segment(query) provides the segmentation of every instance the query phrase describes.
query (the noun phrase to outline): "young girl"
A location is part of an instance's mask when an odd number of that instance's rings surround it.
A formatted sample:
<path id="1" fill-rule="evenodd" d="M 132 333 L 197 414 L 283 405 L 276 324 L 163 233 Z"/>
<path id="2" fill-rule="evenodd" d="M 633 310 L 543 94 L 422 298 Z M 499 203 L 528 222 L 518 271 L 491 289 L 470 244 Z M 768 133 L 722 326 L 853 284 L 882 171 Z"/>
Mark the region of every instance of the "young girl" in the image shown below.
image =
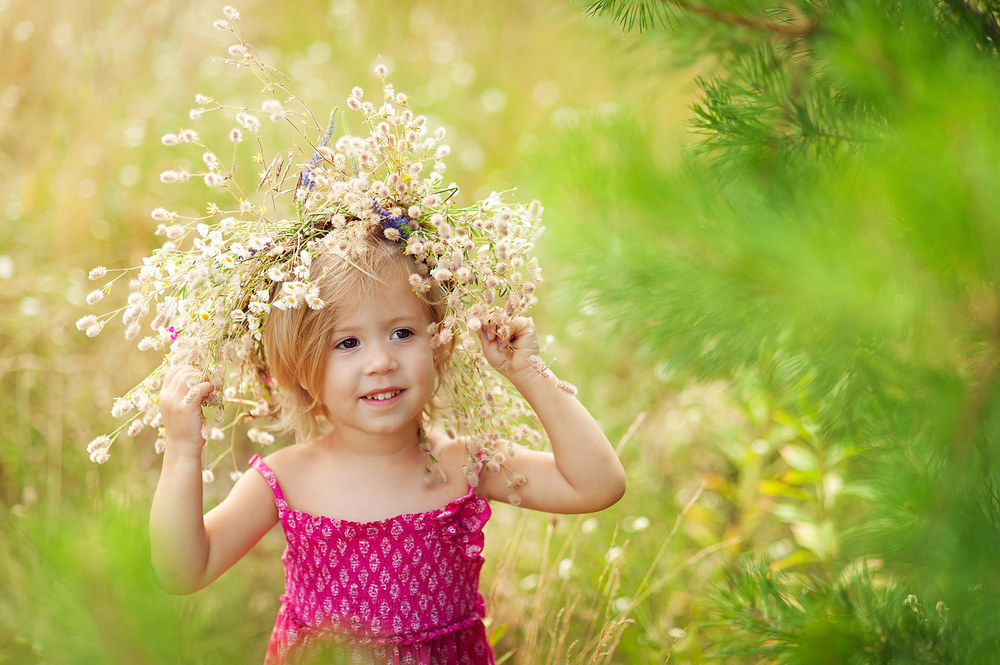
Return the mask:
<path id="1" fill-rule="evenodd" d="M 284 559 L 286 589 L 264 662 L 494 663 L 483 624 L 484 604 L 478 589 L 484 526 L 490 515 L 489 501 L 519 501 L 521 507 L 557 513 L 586 513 L 608 508 L 623 496 L 626 475 L 607 439 L 585 407 L 537 363 L 538 339 L 532 320 L 519 316 L 481 325 L 478 331 L 485 359 L 530 403 L 549 438 L 551 454 L 500 441 L 492 449 L 468 455 L 471 441 L 433 430 L 437 384 L 447 378 L 454 342 L 443 344 L 430 334 L 448 315 L 446 294 L 441 287 L 414 289 L 426 276 L 383 227 L 375 225 L 347 251 L 330 245 L 311 260 L 309 280 L 318 287 L 324 308 L 272 309 L 263 326 L 267 368 L 280 390 L 283 424 L 296 424 L 299 443 L 248 463 L 255 470 L 242 475 L 222 504 L 202 515 L 202 448 L 205 444 L 201 404 L 214 390 L 192 366 L 171 367 L 160 391 L 160 409 L 166 434 L 162 472 L 151 509 L 152 562 L 165 591 L 189 594 L 210 584 L 252 548 L 279 521 L 288 539 Z M 429 461 L 439 467 L 440 482 L 424 482 Z M 512 479 L 522 480 L 514 495 L 510 491 Z"/>

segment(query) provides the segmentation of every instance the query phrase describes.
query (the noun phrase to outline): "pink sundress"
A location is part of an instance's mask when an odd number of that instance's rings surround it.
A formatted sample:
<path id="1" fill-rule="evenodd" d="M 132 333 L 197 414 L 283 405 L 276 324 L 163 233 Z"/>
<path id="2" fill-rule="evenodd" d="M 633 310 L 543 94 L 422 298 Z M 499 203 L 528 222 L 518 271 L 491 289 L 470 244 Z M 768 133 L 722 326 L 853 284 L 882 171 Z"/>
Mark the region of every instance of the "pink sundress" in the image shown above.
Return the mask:
<path id="1" fill-rule="evenodd" d="M 312 515 L 288 507 L 274 473 L 257 454 L 248 462 L 269 482 L 288 543 L 282 558 L 285 570 L 285 591 L 268 648 L 265 665 L 309 663 L 422 664 L 494 664 L 483 621 L 485 606 L 478 587 L 484 541 L 483 529 L 492 512 L 486 500 L 470 492 L 439 510 L 398 516 L 375 522 L 360 523 Z"/>

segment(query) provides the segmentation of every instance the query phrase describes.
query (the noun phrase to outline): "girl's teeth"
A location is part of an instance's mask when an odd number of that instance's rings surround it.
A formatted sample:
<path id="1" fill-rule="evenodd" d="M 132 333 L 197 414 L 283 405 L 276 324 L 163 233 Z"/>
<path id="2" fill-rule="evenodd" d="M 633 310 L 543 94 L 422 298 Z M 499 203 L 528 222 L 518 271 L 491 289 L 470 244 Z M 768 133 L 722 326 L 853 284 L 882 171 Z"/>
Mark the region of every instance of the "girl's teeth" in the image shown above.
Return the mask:
<path id="1" fill-rule="evenodd" d="M 390 398 L 395 396 L 399 392 L 397 391 L 391 392 L 377 394 L 366 397 L 365 399 L 382 401 Z"/>

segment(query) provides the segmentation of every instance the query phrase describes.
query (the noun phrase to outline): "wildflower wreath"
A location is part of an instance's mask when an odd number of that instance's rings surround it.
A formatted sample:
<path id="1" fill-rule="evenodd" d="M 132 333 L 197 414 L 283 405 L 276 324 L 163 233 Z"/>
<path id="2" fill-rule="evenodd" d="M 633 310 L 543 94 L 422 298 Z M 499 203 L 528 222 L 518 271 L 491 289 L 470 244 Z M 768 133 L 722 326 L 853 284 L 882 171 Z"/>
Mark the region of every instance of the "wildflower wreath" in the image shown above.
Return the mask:
<path id="1" fill-rule="evenodd" d="M 334 138 L 337 109 L 324 131 L 281 73 L 263 63 L 243 37 L 237 10 L 228 5 L 214 27 L 238 37 L 224 63 L 254 70 L 270 97 L 260 107 L 272 122 L 290 124 L 310 147 L 279 150 L 261 174 L 256 193 L 246 194 L 235 180 L 236 157 L 228 167 L 188 128 L 162 137 L 164 146 L 196 146 L 203 150 L 204 171 L 167 170 L 159 177 L 163 183 L 183 183 L 197 176 L 211 189 L 232 195 L 231 207 L 209 203 L 205 217 L 185 217 L 160 206 L 151 212 L 164 243 L 136 268 L 90 270 L 90 280 L 112 279 L 86 297 L 91 306 L 102 300 L 116 282 L 131 274 L 127 305 L 102 316 L 86 315 L 76 325 L 93 338 L 120 313 L 127 341 L 139 337 L 146 316 L 152 333 L 139 339 L 139 349 L 163 351 L 163 361 L 148 377 L 115 401 L 111 414 L 127 420 L 113 433 L 95 438 L 88 447 L 92 462 L 105 463 L 119 434 L 137 435 L 147 426 L 158 430 L 157 453 L 165 449 L 157 396 L 168 366 L 193 364 L 216 389 L 204 404 L 216 408 L 212 421 L 204 424 L 202 435 L 208 440 L 230 439 L 230 446 L 207 465 L 202 475 L 211 483 L 215 466 L 230 452 L 238 425 L 248 423 L 250 440 L 267 447 L 275 441 L 263 425 L 280 407 L 267 366 L 261 331 L 270 309 L 323 308 L 318 286 L 310 281 L 310 263 L 319 252 L 332 251 L 344 256 L 364 250 L 363 240 L 375 227 L 415 260 L 418 271 L 409 278 L 415 293 L 426 294 L 436 281 L 446 294 L 447 316 L 429 329 L 433 346 L 453 345 L 449 368 L 438 394 L 443 407 L 438 416 L 450 433 L 468 437 L 466 473 L 473 484 L 481 464 L 497 472 L 505 460 L 496 443 L 504 440 L 542 441 L 541 428 L 525 401 L 490 369 L 474 333 L 484 325 L 497 326 L 501 340 L 510 337 L 508 322 L 536 302 L 534 291 L 542 276 L 532 249 L 541 231 L 541 204 L 507 205 L 498 193 L 467 208 L 455 205 L 456 185 L 442 185 L 448 148 L 443 127 L 429 136 L 426 118 L 410 111 L 408 97 L 386 82 L 387 68 L 380 64 L 374 69 L 381 82 L 380 102 L 365 101 L 363 89 L 355 86 L 347 100 L 347 109 L 359 113 L 366 135 L 350 135 L 345 111 L 341 136 Z M 197 121 L 205 112 L 232 113 L 236 124 L 227 135 L 233 145 L 242 142 L 247 132 L 260 147 L 253 160 L 265 164 L 259 112 L 222 105 L 210 96 L 198 94 L 190 118 Z M 297 218 L 279 219 L 271 213 L 286 198 Z M 556 380 L 538 356 L 527 359 L 542 373 Z M 524 479 L 514 475 L 506 479 L 511 493 Z M 576 392 L 570 384 L 559 381 L 561 389 Z M 431 457 L 427 481 L 436 473 Z"/>

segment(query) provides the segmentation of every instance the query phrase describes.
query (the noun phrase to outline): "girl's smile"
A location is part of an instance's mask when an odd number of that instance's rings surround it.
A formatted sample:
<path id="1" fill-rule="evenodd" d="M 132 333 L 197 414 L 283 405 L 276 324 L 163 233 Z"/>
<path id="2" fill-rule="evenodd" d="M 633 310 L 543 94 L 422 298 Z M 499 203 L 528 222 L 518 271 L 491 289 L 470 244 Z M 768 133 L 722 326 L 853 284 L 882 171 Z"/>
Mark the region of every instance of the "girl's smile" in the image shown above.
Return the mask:
<path id="1" fill-rule="evenodd" d="M 374 392 L 360 398 L 372 404 L 374 406 L 384 406 L 396 403 L 403 393 L 404 389 L 393 388 Z"/>

